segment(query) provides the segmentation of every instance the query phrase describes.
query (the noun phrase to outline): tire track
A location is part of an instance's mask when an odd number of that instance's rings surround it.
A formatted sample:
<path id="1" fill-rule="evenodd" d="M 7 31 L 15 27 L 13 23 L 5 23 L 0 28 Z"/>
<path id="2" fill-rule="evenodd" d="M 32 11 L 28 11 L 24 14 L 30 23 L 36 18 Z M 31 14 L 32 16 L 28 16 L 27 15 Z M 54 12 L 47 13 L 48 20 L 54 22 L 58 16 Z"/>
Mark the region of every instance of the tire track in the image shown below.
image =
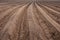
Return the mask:
<path id="1" fill-rule="evenodd" d="M 51 36 L 50 31 L 47 25 L 46 24 L 47 21 L 44 17 L 38 10 L 35 5 L 35 10 L 37 10 L 33 12 L 35 12 L 35 17 L 36 15 L 35 19 L 36 18 L 38 22 L 37 24 L 41 26 L 41 29 L 43 29 L 45 35 L 43 36 L 45 36 L 47 40 L 53 40 L 53 37 L 51 37 L 52 35 Z"/>
<path id="2" fill-rule="evenodd" d="M 8 14 L 9 15 L 3 16 L 5 17 L 1 19 L 0 22 L 0 31 L 2 29 L 9 20 L 10 18 L 15 12 L 16 11 L 19 9 L 17 8 L 13 10 Z"/>
<path id="3" fill-rule="evenodd" d="M 18 4 L 17 5 L 7 5 L 7 6 L 3 7 L 3 9 L 0 8 L 1 10 L 0 12 L 2 13 L 3 11 L 5 12 L 6 11 L 9 10 L 10 8 L 13 8 L 14 6 L 16 7 L 16 6 L 18 6 Z M 22 6 L 26 4 L 19 5 L 19 6 Z M 7 7 L 7 8 L 4 7 Z M 8 6 L 9 6 L 9 7 Z"/>
<path id="4" fill-rule="evenodd" d="M 57 23 L 52 19 L 50 19 L 52 18 L 48 16 L 44 10 L 37 5 L 37 8 L 39 8 L 38 11 L 39 9 L 42 14 L 53 26 L 60 32 L 59 30 L 60 30 L 59 26 L 60 28 L 60 25 Z"/>
<path id="5" fill-rule="evenodd" d="M 29 24 L 30 36 L 30 40 L 48 40 L 44 34 L 43 28 L 41 28 L 41 27 L 38 23 L 40 22 L 36 22 L 40 19 L 37 20 L 35 17 L 36 17 L 34 14 L 33 8 L 33 4 L 31 4 L 29 10 L 32 10 L 28 12 L 30 13 L 28 14 L 29 16 Z"/>
<path id="6" fill-rule="evenodd" d="M 49 7 L 54 10 L 60 12 L 60 8 L 58 6 L 56 7 L 53 5 L 47 5 L 49 4 L 45 5 L 45 6 Z"/>
<path id="7" fill-rule="evenodd" d="M 55 12 L 53 12 L 47 9 L 43 6 L 41 4 L 42 9 L 46 11 L 49 16 L 58 23 L 60 24 L 60 20 L 59 22 L 60 19 L 60 15 L 59 14 L 55 14 Z"/>
<path id="8" fill-rule="evenodd" d="M 3 12 L 0 13 L 1 18 L 2 17 L 4 13 L 5 15 L 9 13 L 11 13 L 9 12 L 16 8 L 24 5 L 20 5 L 18 6 L 12 7 L 7 9 Z M 1 17 L 1 15 L 2 15 L 2 16 Z"/>
<path id="9" fill-rule="evenodd" d="M 5 38 L 8 35 L 5 35 L 5 34 L 7 34 L 7 33 L 10 34 L 11 36 L 14 35 L 12 34 L 15 28 L 16 28 L 15 22 L 16 22 L 17 17 L 19 17 L 20 16 L 20 14 L 25 8 L 27 5 L 24 6 L 21 8 L 18 9 L 18 11 L 14 13 L 13 15 L 10 17 L 9 21 L 5 24 L 5 27 L 1 31 L 0 34 L 1 35 L 0 38 L 1 40 L 3 40 L 3 38 L 4 38 L 5 40 L 8 40 L 7 38 Z M 7 29 L 7 32 L 6 32 Z M 3 38 L 2 37 L 3 36 Z M 6 36 L 4 37 L 4 36 Z M 13 29 L 12 28 L 13 28 Z M 12 30 L 11 29 L 12 29 Z M 3 35 L 4 34 L 4 35 Z M 1 38 L 2 38 L 2 39 Z"/>
<path id="10" fill-rule="evenodd" d="M 53 9 L 46 6 L 42 5 L 43 6 L 49 10 L 58 14 L 60 14 L 60 12 L 57 11 Z"/>
<path id="11" fill-rule="evenodd" d="M 1 13 L 0 18 L 0 40 L 59 40 L 60 38 L 60 24 L 56 22 L 57 19 L 55 19 L 55 15 L 52 15 L 56 12 L 50 10 L 46 8 L 44 8 L 46 7 L 41 5 L 43 4 L 39 4 L 35 2 L 31 3 L 25 4 L 22 6 L 18 5 L 14 7 L 12 7 Z M 58 19 L 58 16 L 60 14 L 56 13 Z M 52 12 L 54 13 L 49 13 Z M 47 11 L 51 11 L 49 12 Z M 49 8 L 49 7 L 48 6 L 48 8 Z M 53 18 L 52 19 L 52 17 L 53 17 Z"/>
<path id="12" fill-rule="evenodd" d="M 42 19 L 46 21 L 43 22 L 45 23 L 50 31 L 50 33 L 51 37 L 50 35 L 51 38 L 49 39 L 53 38 L 55 40 L 59 39 L 60 35 L 60 33 L 59 35 L 60 31 L 59 33 L 54 26 L 47 20 L 45 20 L 46 18 L 44 17 L 43 19 L 43 15 L 40 14 L 41 17 L 42 15 Z M 45 10 L 43 11 L 47 12 Z M 43 9 L 42 6 L 41 8 Z M 46 13 L 46 14 L 47 14 L 48 13 Z M 45 26 L 44 25 L 44 27 L 45 27 Z M 53 36 L 53 34 L 54 34 L 54 35 Z M 45 19 L 44 19 L 44 18 L 45 18 Z"/>

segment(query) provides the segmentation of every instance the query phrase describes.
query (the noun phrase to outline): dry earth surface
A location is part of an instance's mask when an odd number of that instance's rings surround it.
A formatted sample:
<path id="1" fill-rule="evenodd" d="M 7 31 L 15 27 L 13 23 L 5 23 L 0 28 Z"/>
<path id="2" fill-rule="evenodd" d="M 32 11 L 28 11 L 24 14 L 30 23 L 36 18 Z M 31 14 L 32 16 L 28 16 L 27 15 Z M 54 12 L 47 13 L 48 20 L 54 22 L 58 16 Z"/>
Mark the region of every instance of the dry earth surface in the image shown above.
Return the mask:
<path id="1" fill-rule="evenodd" d="M 31 3 L 26 3 L 18 4 L 20 3 L 16 4 L 12 4 L 0 3 L 0 40 L 60 40 L 60 3 L 58 2 L 29 2 Z"/>

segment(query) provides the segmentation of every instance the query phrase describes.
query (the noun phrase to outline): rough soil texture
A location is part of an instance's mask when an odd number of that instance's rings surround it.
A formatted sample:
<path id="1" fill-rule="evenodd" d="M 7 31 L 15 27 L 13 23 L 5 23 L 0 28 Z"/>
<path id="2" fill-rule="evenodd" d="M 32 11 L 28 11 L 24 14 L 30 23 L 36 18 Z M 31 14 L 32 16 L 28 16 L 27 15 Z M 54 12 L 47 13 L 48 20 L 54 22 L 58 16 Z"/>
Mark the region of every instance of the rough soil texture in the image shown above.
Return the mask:
<path id="1" fill-rule="evenodd" d="M 33 2 L 31 3 L 25 3 L 18 5 L 20 4 L 16 5 L 18 4 L 15 5 L 15 4 L 10 5 L 12 4 L 5 4 L 5 5 L 0 3 L 0 40 L 60 40 L 60 5 L 55 3 L 51 4 L 52 3 L 43 3 L 37 2 Z"/>

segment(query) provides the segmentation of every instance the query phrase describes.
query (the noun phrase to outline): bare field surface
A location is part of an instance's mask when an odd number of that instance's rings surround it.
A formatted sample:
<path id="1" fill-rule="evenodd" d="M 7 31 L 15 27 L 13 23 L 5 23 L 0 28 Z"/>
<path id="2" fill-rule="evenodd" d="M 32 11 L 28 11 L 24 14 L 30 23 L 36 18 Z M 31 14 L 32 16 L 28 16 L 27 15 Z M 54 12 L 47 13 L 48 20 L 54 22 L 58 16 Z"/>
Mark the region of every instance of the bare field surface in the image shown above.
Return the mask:
<path id="1" fill-rule="evenodd" d="M 56 2 L 52 3 L 46 2 L 45 3 L 39 2 L 33 2 L 29 3 L 25 3 L 19 4 L 20 3 L 16 4 L 8 4 L 0 3 L 0 40 L 60 40 L 60 3 L 54 3 Z"/>

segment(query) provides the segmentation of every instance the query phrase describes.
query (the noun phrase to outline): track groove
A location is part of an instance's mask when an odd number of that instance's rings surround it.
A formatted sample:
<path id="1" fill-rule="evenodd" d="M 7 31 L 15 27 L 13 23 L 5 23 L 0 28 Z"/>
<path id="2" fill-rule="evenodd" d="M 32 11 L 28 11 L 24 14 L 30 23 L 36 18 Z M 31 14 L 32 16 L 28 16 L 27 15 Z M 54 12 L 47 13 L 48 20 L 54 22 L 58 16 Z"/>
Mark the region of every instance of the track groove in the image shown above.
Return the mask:
<path id="1" fill-rule="evenodd" d="M 13 4 L 9 5 L 11 4 L 8 5 L 0 4 L 0 40 L 59 40 L 60 38 L 60 20 L 59 22 L 60 18 L 60 13 L 57 8 L 54 7 L 57 5 L 53 4 L 47 5 L 50 3 L 46 4 L 47 3 L 43 4 L 45 3 L 34 2 L 36 1 L 29 3 L 19 4 L 15 5 Z M 56 9 L 58 10 L 53 10 Z M 7 8 L 4 8 L 5 7 Z"/>

